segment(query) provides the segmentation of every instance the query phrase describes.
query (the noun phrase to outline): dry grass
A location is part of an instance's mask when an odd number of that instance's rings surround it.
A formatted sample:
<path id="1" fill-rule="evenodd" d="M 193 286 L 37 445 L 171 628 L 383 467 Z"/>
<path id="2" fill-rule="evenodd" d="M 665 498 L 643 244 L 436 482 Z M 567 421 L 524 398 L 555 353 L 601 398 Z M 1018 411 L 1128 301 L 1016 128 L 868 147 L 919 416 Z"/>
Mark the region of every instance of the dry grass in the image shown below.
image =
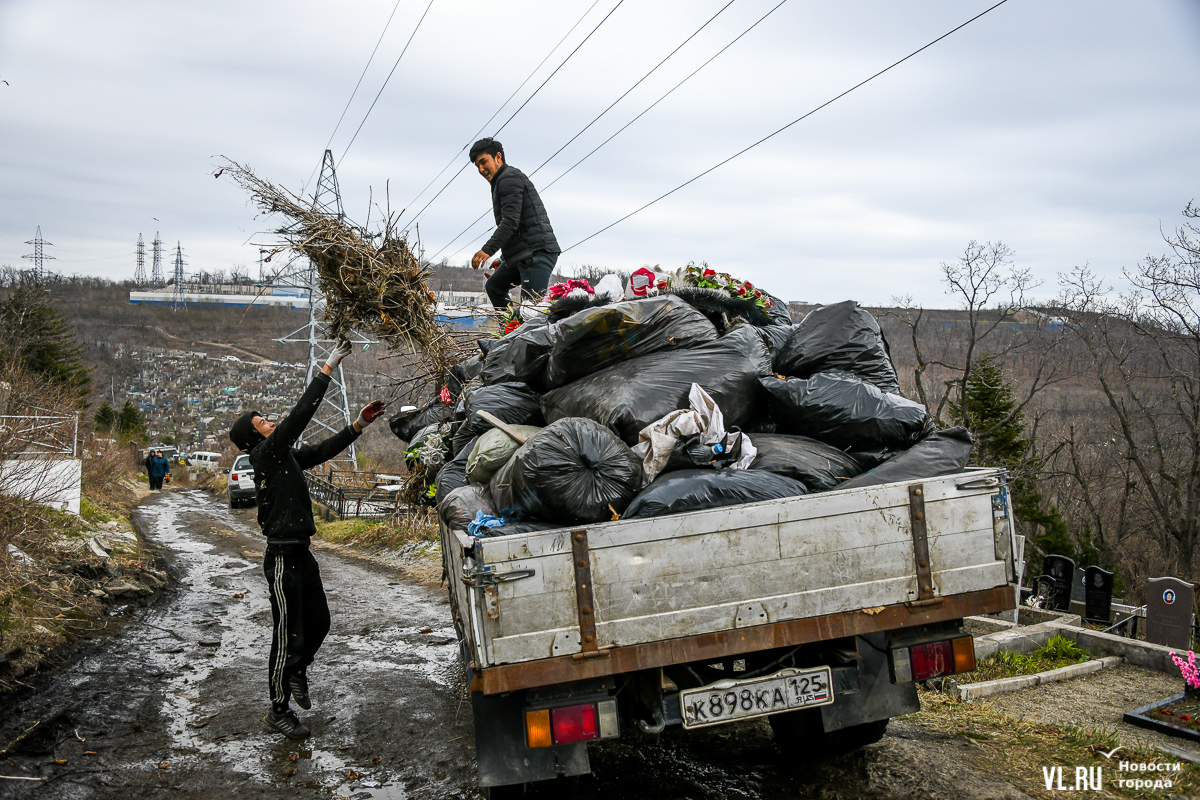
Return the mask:
<path id="1" fill-rule="evenodd" d="M 1177 760 L 1161 752 L 1122 740 L 1117 730 L 1031 723 L 1011 717 L 983 704 L 955 702 L 940 692 L 919 690 L 923 711 L 901 718 L 960 740 L 974 751 L 968 758 L 974 766 L 1001 779 L 1031 796 L 1040 798 L 1061 797 L 1064 793 L 1045 789 L 1043 767 L 1063 766 L 1063 785 L 1074 786 L 1075 767 L 1103 767 L 1103 793 L 1071 792 L 1072 796 L 1083 798 L 1106 796 L 1160 798 L 1200 794 L 1200 766 L 1185 763 L 1180 773 L 1118 772 L 1118 762 L 1123 759 L 1132 763 L 1173 763 Z M 1117 780 L 1121 778 L 1170 778 L 1175 786 L 1168 790 L 1140 790 L 1117 786 Z M 1119 745 L 1124 748 L 1110 760 L 1101 755 Z"/>
<path id="2" fill-rule="evenodd" d="M 329 542 L 371 551 L 399 548 L 413 544 L 436 542 L 438 538 L 437 522 L 433 513 L 419 513 L 412 515 L 401 514 L 387 521 L 353 519 L 327 522 L 318 520 L 316 538 Z"/>

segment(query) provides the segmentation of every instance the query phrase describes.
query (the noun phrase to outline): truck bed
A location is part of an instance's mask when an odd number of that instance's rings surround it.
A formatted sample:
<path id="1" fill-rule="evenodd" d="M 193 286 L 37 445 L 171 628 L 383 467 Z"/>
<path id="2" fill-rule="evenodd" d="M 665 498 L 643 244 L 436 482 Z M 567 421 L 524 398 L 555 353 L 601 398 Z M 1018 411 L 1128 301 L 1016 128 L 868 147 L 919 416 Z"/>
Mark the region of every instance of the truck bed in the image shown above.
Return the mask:
<path id="1" fill-rule="evenodd" d="M 639 668 L 814 640 L 1014 608 L 1016 540 L 1003 469 L 977 469 L 951 476 L 824 493 L 655 518 L 624 520 L 541 532 L 475 539 L 443 527 L 442 538 L 456 620 L 486 693 L 586 678 Z"/>

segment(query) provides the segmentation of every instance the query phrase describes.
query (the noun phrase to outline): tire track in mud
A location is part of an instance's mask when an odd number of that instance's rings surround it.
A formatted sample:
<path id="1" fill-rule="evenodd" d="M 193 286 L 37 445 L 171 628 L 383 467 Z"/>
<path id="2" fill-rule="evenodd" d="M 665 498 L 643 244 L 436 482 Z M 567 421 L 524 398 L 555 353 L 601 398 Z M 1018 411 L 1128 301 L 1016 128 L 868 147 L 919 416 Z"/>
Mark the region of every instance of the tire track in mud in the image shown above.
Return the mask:
<path id="1" fill-rule="evenodd" d="M 254 509 L 233 513 L 198 491 L 180 491 L 161 496 L 134 512 L 142 536 L 162 550 L 180 581 L 175 596 L 139 612 L 135 621 L 49 681 L 49 685 L 21 703 L 12 719 L 0 724 L 8 741 L 35 721 L 55 733 L 5 761 L 5 773 L 47 778 L 45 782 L 0 782 L 0 794 L 24 797 L 207 796 L 224 791 L 240 797 L 350 796 L 367 792 L 378 799 L 475 795 L 469 704 L 461 701 L 464 679 L 444 594 L 400 581 L 393 569 L 316 550 L 333 618 L 332 628 L 310 672 L 314 709 L 297 712 L 315 731 L 306 742 L 290 742 L 262 728 L 260 720 L 266 709 L 266 659 L 270 635 L 270 612 Z"/>

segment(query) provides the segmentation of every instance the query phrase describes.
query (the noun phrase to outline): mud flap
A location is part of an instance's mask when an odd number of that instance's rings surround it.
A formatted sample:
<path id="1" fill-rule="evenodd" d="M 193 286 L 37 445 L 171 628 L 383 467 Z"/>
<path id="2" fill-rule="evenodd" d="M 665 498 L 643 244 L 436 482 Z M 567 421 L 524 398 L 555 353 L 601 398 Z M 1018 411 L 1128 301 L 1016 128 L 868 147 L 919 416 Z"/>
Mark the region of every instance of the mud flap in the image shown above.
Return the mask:
<path id="1" fill-rule="evenodd" d="M 550 779 L 560 776 L 571 776 L 591 773 L 586 743 L 553 746 L 542 748 L 527 748 L 525 741 L 524 718 L 525 703 L 523 691 L 502 695 L 485 695 L 481 692 L 472 692 L 472 703 L 476 741 L 476 751 L 480 787 L 491 787 L 525 783 Z"/>
<path id="2" fill-rule="evenodd" d="M 880 632 L 858 636 L 858 650 L 859 692 L 835 696 L 835 703 L 821 707 L 823 726 L 826 733 L 919 711 L 920 706 L 915 683 L 892 684 L 890 675 L 885 634 Z"/>

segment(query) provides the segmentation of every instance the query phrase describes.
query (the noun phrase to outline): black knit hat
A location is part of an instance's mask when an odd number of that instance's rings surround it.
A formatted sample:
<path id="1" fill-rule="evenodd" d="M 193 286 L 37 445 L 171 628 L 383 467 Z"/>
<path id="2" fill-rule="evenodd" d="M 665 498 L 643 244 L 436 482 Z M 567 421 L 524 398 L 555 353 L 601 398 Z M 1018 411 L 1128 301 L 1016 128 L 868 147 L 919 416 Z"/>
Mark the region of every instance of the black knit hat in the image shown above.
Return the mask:
<path id="1" fill-rule="evenodd" d="M 254 447 L 265 439 L 254 427 L 252 421 L 255 416 L 262 416 L 259 412 L 251 410 L 246 412 L 235 421 L 229 432 L 229 438 L 242 452 L 249 453 Z"/>

